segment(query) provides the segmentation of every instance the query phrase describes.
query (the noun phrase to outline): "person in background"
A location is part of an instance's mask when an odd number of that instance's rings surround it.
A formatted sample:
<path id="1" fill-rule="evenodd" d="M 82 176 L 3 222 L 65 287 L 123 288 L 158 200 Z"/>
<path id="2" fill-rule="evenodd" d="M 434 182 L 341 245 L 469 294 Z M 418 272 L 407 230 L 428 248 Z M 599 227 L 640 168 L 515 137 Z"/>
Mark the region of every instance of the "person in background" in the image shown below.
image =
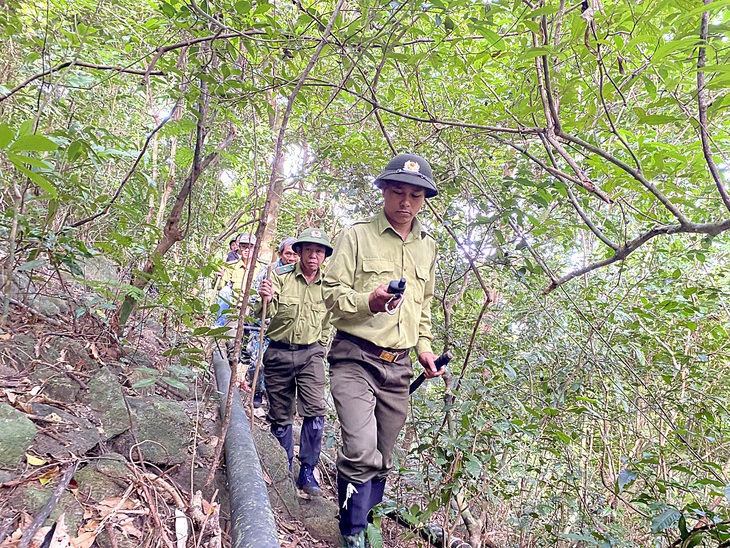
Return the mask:
<path id="1" fill-rule="evenodd" d="M 292 245 L 298 240 L 293 237 L 286 237 L 281 242 L 278 248 L 278 260 L 272 265 L 274 269 L 284 266 L 296 263 L 299 259 L 299 255 L 292 249 Z M 250 386 L 253 381 L 255 370 L 255 366 L 259 351 L 259 346 L 261 339 L 259 331 L 253 331 L 249 339 L 247 347 L 247 351 L 251 358 L 247 374 L 247 384 L 244 389 L 250 390 Z M 257 385 L 254 390 L 253 403 L 254 408 L 260 408 L 263 402 L 264 388 L 264 378 L 263 371 L 260 371 L 257 381 Z M 252 291 L 258 291 L 263 280 L 267 278 L 269 266 L 262 266 L 256 274 L 252 284 Z M 268 337 L 264 337 L 262 353 L 266 351 L 269 341 Z M 260 318 L 256 325 L 260 326 Z"/>
<path id="2" fill-rule="evenodd" d="M 271 319 L 267 331 L 270 341 L 264 356 L 266 393 L 269 403 L 268 417 L 271 423 L 271 431 L 287 454 L 290 471 L 293 470 L 294 443 L 293 438 L 293 422 L 295 410 L 303 420 L 299 453 L 300 469 L 296 486 L 309 496 L 321 496 L 322 492 L 314 475 L 314 468 L 319 461 L 326 408 L 324 400 L 325 388 L 324 356 L 330 330 L 322 295 L 322 263 L 333 251 L 326 234 L 318 229 L 312 228 L 304 230 L 292 247 L 300 256 L 299 263 L 278 267 L 271 279 L 263 279 L 253 311 L 261 313 L 263 302 L 268 302 L 267 317 Z"/>
<path id="3" fill-rule="evenodd" d="M 400 154 L 391 160 L 375 181 L 383 196 L 383 208 L 376 216 L 344 229 L 338 238 L 322 286 L 324 299 L 333 325 L 337 330 L 328 354 L 330 369 L 330 387 L 341 427 L 342 442 L 337 459 L 338 479 L 339 524 L 343 548 L 363 548 L 366 544 L 365 536 L 370 510 L 382 501 L 387 475 L 393 467 L 393 450 L 400 431 L 405 422 L 409 399 L 409 384 L 413 373 L 410 351 L 414 349 L 428 379 L 444 373 L 435 367 L 432 343 L 430 306 L 434 291 L 437 245 L 416 217 L 425 199 L 438 195 L 431 168 L 424 158 L 411 154 Z M 406 287 L 400 299 L 388 292 L 389 281 L 406 279 Z"/>
<path id="4" fill-rule="evenodd" d="M 239 260 L 238 250 L 239 246 L 237 240 L 238 236 L 229 241 L 229 251 L 226 255 L 226 259 L 225 259 L 227 263 L 231 263 L 235 262 Z"/>
<path id="5" fill-rule="evenodd" d="M 252 266 L 253 251 L 256 241 L 256 236 L 249 233 L 242 233 L 237 238 L 238 251 L 236 261 L 228 261 L 221 277 L 222 286 L 218 295 L 218 303 L 219 307 L 215 324 L 218 328 L 226 325 L 230 307 L 234 306 L 239 309 L 244 300 L 240 293 L 247 277 L 249 270 Z"/>

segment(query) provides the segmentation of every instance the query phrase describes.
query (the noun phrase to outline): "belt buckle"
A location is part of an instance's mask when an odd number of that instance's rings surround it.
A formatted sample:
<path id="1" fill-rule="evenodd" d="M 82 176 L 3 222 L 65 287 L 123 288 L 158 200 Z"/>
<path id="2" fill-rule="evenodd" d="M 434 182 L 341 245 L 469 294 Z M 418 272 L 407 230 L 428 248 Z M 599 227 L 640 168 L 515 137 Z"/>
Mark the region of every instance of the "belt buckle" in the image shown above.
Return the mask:
<path id="1" fill-rule="evenodd" d="M 297 344 L 289 344 L 288 346 L 288 350 L 290 351 L 294 351 L 298 350 L 299 345 Z"/>
<path id="2" fill-rule="evenodd" d="M 383 360 L 391 363 L 397 359 L 398 355 L 398 354 L 384 350 L 380 352 L 379 358 Z"/>

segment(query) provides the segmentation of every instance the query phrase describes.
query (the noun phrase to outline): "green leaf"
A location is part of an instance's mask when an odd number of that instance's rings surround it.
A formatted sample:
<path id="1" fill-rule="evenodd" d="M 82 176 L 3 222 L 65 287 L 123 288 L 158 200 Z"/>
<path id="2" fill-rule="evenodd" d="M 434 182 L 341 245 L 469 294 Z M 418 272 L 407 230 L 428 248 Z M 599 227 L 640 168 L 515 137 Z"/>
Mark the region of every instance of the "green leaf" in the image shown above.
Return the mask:
<path id="1" fill-rule="evenodd" d="M 13 139 L 15 135 L 14 131 L 10 127 L 8 124 L 4 123 L 0 125 L 0 149 L 6 148 Z"/>
<path id="2" fill-rule="evenodd" d="M 42 135 L 36 134 L 31 134 L 18 137 L 12 144 L 10 147 L 10 151 L 52 151 L 57 149 L 58 145 L 53 141 Z"/>
<path id="3" fill-rule="evenodd" d="M 673 526 L 678 521 L 681 516 L 680 512 L 673 508 L 669 508 L 652 519 L 651 524 L 651 529 L 652 533 L 656 534 L 660 533 Z"/>
<path id="4" fill-rule="evenodd" d="M 23 271 L 34 270 L 48 264 L 48 260 L 33 260 L 25 263 L 20 266 L 15 270 L 19 271 Z"/>
<path id="5" fill-rule="evenodd" d="M 182 382 L 176 379 L 169 377 L 163 377 L 159 380 L 172 387 L 185 391 L 189 390 L 188 386 Z"/>
<path id="6" fill-rule="evenodd" d="M 482 464 L 478 458 L 472 455 L 464 462 L 464 468 L 472 477 L 477 478 L 480 476 L 482 469 Z"/>
<path id="7" fill-rule="evenodd" d="M 636 472 L 627 469 L 623 469 L 619 474 L 617 482 L 618 486 L 618 494 L 622 493 L 626 487 L 632 483 L 637 477 Z"/>
<path id="8" fill-rule="evenodd" d="M 149 377 L 139 380 L 130 387 L 134 388 L 141 388 L 153 385 L 157 382 L 157 378 L 153 377 Z"/>
<path id="9" fill-rule="evenodd" d="M 685 517 L 682 515 L 679 520 L 678 524 L 680 531 L 681 535 L 681 539 L 684 540 L 689 536 L 689 531 L 688 531 Z"/>
<path id="10" fill-rule="evenodd" d="M 372 524 L 368 524 L 367 532 L 367 536 L 369 543 L 372 548 L 384 548 L 383 540 L 381 532 L 379 528 Z"/>
<path id="11" fill-rule="evenodd" d="M 49 170 L 53 169 L 53 166 L 47 162 L 43 160 L 29 156 L 10 153 L 7 154 L 9 160 L 15 165 L 22 164 L 27 164 L 37 168 Z"/>
<path id="12" fill-rule="evenodd" d="M 11 158 L 11 161 L 16 168 L 42 189 L 52 196 L 53 198 L 57 197 L 57 191 L 53 184 L 50 181 L 40 174 L 32 171 L 27 168 L 20 162 L 16 163 Z"/>

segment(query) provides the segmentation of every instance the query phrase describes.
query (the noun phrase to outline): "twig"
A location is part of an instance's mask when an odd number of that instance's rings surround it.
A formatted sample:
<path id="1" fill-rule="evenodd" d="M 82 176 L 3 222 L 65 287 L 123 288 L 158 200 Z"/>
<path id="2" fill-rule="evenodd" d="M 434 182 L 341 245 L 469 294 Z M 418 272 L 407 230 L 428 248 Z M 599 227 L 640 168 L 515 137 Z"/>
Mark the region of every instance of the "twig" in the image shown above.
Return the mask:
<path id="1" fill-rule="evenodd" d="M 578 202 L 572 190 L 568 184 L 566 184 L 566 190 L 569 200 L 578 214 L 591 231 L 604 243 L 609 247 L 615 251 L 620 247 L 615 243 L 608 239 L 598 227 L 592 222 Z M 549 146 L 544 142 L 543 142 L 549 158 L 554 165 L 556 165 L 556 161 Z"/>
<path id="2" fill-rule="evenodd" d="M 681 225 L 665 225 L 657 226 L 631 240 L 619 248 L 611 257 L 591 264 L 583 268 L 573 271 L 554 281 L 543 290 L 543 294 L 548 294 L 558 287 L 574 278 L 624 259 L 648 241 L 659 235 L 685 234 L 704 234 L 715 236 L 730 229 L 730 219 L 721 222 L 700 224 L 692 223 Z"/>
<path id="3" fill-rule="evenodd" d="M 19 548 L 28 548 L 35 534 L 58 504 L 63 492 L 68 486 L 74 475 L 77 467 L 78 461 L 67 465 L 64 474 L 59 482 L 50 498 L 35 517 L 30 526 L 26 529 L 21 538 Z"/>
<path id="4" fill-rule="evenodd" d="M 560 132 L 557 136 L 569 142 L 571 142 L 585 149 L 598 155 L 621 169 L 629 174 L 638 181 L 657 198 L 672 215 L 683 225 L 690 223 L 689 221 L 671 201 L 654 185 L 645 178 L 642 173 L 605 151 L 599 147 L 585 141 L 578 137 L 573 136 L 564 132 Z"/>
<path id="5" fill-rule="evenodd" d="M 370 104 L 372 107 L 394 115 L 407 120 L 440 126 L 482 130 L 492 132 L 522 135 L 535 134 L 542 132 L 545 129 L 537 127 L 529 127 L 513 128 L 498 126 L 488 126 L 480 124 L 455 121 L 436 118 L 424 118 L 409 114 L 384 106 L 377 101 L 363 94 L 344 86 L 320 80 L 306 82 L 308 87 L 324 87 L 341 89 L 341 90 Z M 284 81 L 285 85 L 290 82 Z"/>
<path id="6" fill-rule="evenodd" d="M 100 70 L 107 70 L 138 75 L 147 75 L 146 71 L 137 70 L 119 66 L 114 66 L 100 65 L 78 61 L 67 61 L 29 78 L 25 81 L 9 91 L 6 94 L 0 95 L 0 103 L 27 86 L 34 81 L 59 71 L 70 66 L 75 66 Z M 151 74 L 158 75 L 165 75 L 160 71 L 155 71 Z"/>
<path id="7" fill-rule="evenodd" d="M 92 221 L 106 214 L 110 208 L 120 195 L 124 187 L 134 173 L 137 167 L 145 154 L 150 142 L 154 136 L 172 117 L 175 111 L 178 107 L 181 99 L 178 99 L 171 111 L 170 115 L 162 120 L 147 137 L 141 150 L 132 166 L 118 187 L 114 195 L 106 205 L 103 210 L 91 216 L 76 222 L 70 226 L 76 228 Z"/>
<path id="8" fill-rule="evenodd" d="M 701 18 L 700 33 L 700 44 L 698 49 L 697 74 L 697 93 L 700 133 L 703 154 L 713 179 L 724 204 L 730 212 L 730 196 L 722 181 L 719 171 L 713 159 L 709 141 L 710 139 L 708 128 L 707 110 L 708 106 L 705 91 L 705 76 L 704 69 L 706 61 L 706 51 L 709 21 L 709 11 L 704 11 Z M 706 6 L 712 3 L 712 0 L 703 0 Z"/>
<path id="9" fill-rule="evenodd" d="M 444 223 L 443 218 L 432 205 L 429 200 L 425 200 L 425 202 L 431 211 L 440 223 L 447 231 L 469 262 L 469 268 L 473 271 L 480 286 L 487 296 L 490 289 L 484 281 L 474 261 L 474 259 L 461 242 L 449 224 Z"/>
<path id="10" fill-rule="evenodd" d="M 9 302 L 26 310 L 33 315 L 41 319 L 50 324 L 60 328 L 64 327 L 63 323 L 47 316 L 30 306 L 18 300 L 11 297 L 8 297 Z"/>
<path id="11" fill-rule="evenodd" d="M 149 472 L 143 472 L 142 476 L 150 481 L 153 486 L 158 486 L 171 496 L 176 506 L 182 510 L 186 508 L 187 506 L 183 500 L 178 490 L 167 482 L 161 477 Z"/>
<path id="12" fill-rule="evenodd" d="M 158 60 L 167 52 L 203 42 L 231 38 L 266 34 L 266 31 L 262 30 L 249 30 L 251 31 L 223 34 L 218 33 L 218 34 L 192 39 L 182 42 L 165 46 L 161 46 L 157 48 L 156 52 L 144 74 L 145 79 L 146 81 L 151 74 L 156 74 L 152 70 Z"/>

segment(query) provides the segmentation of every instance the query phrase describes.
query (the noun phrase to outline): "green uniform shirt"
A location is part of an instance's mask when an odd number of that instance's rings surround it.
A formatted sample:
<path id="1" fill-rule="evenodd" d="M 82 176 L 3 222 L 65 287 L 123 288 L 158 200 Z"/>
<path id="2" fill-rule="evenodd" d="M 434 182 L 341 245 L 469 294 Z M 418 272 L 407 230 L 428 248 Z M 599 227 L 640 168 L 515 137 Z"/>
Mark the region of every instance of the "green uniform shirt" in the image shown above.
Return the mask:
<path id="1" fill-rule="evenodd" d="M 235 297 L 236 306 L 240 307 L 244 299 L 242 297 L 241 293 L 243 284 L 245 284 L 250 268 L 257 268 L 257 264 L 252 261 L 249 267 L 247 268 L 243 260 L 240 259 L 236 262 L 226 263 L 226 265 L 223 277 L 223 285 L 225 285 L 232 281 L 232 287 Z M 249 303 L 253 303 L 253 297 L 249 297 Z M 261 260 L 256 262 L 261 264 Z"/>
<path id="2" fill-rule="evenodd" d="M 415 348 L 418 355 L 424 352 L 431 352 L 431 319 L 430 304 L 434 291 L 437 244 L 423 229 L 418 220 L 414 218 L 412 230 L 405 240 L 393 229 L 382 210 L 379 214 L 343 230 L 336 243 L 333 254 L 328 261 L 328 266 L 323 285 L 325 303 L 332 316 L 331 323 L 339 330 L 367 340 L 381 347 L 396 349 Z M 383 313 L 372 314 L 369 307 L 369 294 L 379 286 L 406 277 L 407 284 L 402 303 L 393 316 Z"/>
<path id="3" fill-rule="evenodd" d="M 272 281 L 274 288 L 274 295 L 267 309 L 267 317 L 272 318 L 265 334 L 272 340 L 288 344 L 311 344 L 318 341 L 326 346 L 331 331 L 322 295 L 322 271 L 318 272 L 312 283 L 307 283 L 299 263 L 276 268 L 272 276 Z M 254 306 L 254 315 L 260 317 L 263 302 L 259 296 Z"/>

